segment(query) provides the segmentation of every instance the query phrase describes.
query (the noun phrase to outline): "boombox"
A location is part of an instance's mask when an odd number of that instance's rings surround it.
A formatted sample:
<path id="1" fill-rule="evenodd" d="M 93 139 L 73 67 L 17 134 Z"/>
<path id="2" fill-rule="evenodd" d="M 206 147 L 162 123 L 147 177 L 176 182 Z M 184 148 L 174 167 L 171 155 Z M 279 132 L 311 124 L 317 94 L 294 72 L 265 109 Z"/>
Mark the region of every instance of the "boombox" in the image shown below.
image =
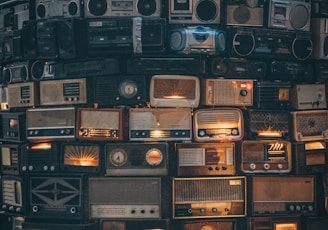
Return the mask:
<path id="1" fill-rule="evenodd" d="M 291 82 L 283 81 L 255 81 L 254 84 L 254 98 L 253 96 L 254 102 L 254 107 L 262 109 L 290 109 L 291 107 L 291 95 L 292 84 Z"/>
<path id="2" fill-rule="evenodd" d="M 88 44 L 88 55 L 99 57 L 99 55 L 119 54 L 126 53 L 150 53 L 163 52 L 165 47 L 166 27 L 166 20 L 163 18 L 145 18 L 137 17 L 131 18 L 109 18 L 87 19 L 88 35 L 87 34 Z"/>
<path id="3" fill-rule="evenodd" d="M 328 137 L 328 110 L 305 110 L 301 111 L 291 111 L 292 119 L 292 139 L 296 141 L 315 141 L 326 140 Z"/>
<path id="4" fill-rule="evenodd" d="M 27 139 L 31 142 L 42 142 L 50 140 L 64 140 L 66 141 L 75 139 L 76 111 L 75 107 L 55 107 L 51 108 L 31 108 L 27 109 L 26 114 L 26 119 Z"/>
<path id="5" fill-rule="evenodd" d="M 187 220 L 183 221 L 181 220 L 177 223 L 180 223 L 181 227 L 181 228 L 178 229 L 185 230 L 224 230 L 228 230 L 245 229 L 246 227 L 246 222 L 242 219 L 244 218 L 208 218 L 210 219 L 192 220 Z"/>
<path id="6" fill-rule="evenodd" d="M 57 229 L 66 230 L 95 230 L 99 229 L 98 226 L 98 224 L 94 223 L 63 223 L 56 221 L 58 222 L 47 222 L 29 221 L 25 221 L 22 225 L 24 230 L 45 230 L 43 229 L 51 230 L 59 230 Z"/>
<path id="7" fill-rule="evenodd" d="M 257 26 L 262 27 L 264 24 L 264 7 L 266 3 L 266 0 L 252 1 L 246 1 L 232 0 L 228 0 L 227 3 L 226 21 L 226 25 L 243 26 Z"/>
<path id="8" fill-rule="evenodd" d="M 209 60 L 208 64 L 208 68 L 210 73 L 218 76 L 222 76 L 225 78 L 231 78 L 246 79 L 250 78 L 255 79 L 263 79 L 267 74 L 267 65 L 265 61 L 257 60 L 251 60 L 243 58 L 222 58 L 216 57 Z"/>
<path id="9" fill-rule="evenodd" d="M 240 79 L 216 79 L 205 79 L 201 80 L 201 97 L 200 102 L 202 105 L 213 106 L 253 106 L 253 80 L 245 79 L 246 80 Z"/>
<path id="10" fill-rule="evenodd" d="M 311 24 L 312 40 L 315 45 L 314 45 L 313 49 L 312 58 L 320 60 L 328 60 L 328 50 L 326 45 L 328 37 L 328 28 L 327 24 L 328 22 L 328 18 L 311 18 Z"/>
<path id="11" fill-rule="evenodd" d="M 151 176 L 168 175 L 169 163 L 169 147 L 168 143 L 160 142 L 146 142 L 142 143 L 107 143 L 105 146 L 105 158 L 106 176 Z"/>
<path id="12" fill-rule="evenodd" d="M 0 47 L 1 45 L 0 55 L 3 61 L 9 63 L 15 61 L 19 61 L 23 59 L 22 37 L 22 35 L 21 30 L 10 30 L 8 31 L 0 32 Z"/>
<path id="13" fill-rule="evenodd" d="M 258 175 L 256 176 L 252 176 L 249 185 L 250 186 L 249 201 L 250 216 L 278 216 L 276 215 L 285 216 L 311 216 L 316 214 L 316 204 L 315 187 L 316 181 L 315 176 L 297 176 L 293 175 L 291 176 L 283 175 L 285 176 L 270 175 L 262 176 Z"/>
<path id="14" fill-rule="evenodd" d="M 21 145 L 19 144 L 11 144 L 5 143 L 7 144 L 1 144 L 0 148 L 1 160 L 0 159 L 1 165 L 1 173 L 4 174 L 14 175 L 18 175 L 20 174 L 21 156 Z"/>
<path id="15" fill-rule="evenodd" d="M 311 0 L 300 0 L 296 1 L 292 0 L 270 0 L 268 10 L 269 11 L 268 20 L 268 27 L 273 28 L 293 30 L 310 31 L 311 7 Z"/>
<path id="16" fill-rule="evenodd" d="M 26 135 L 25 131 L 26 127 L 26 113 L 24 112 L 0 112 L 1 131 L 0 132 L 0 140 L 4 141 L 13 142 L 22 142 L 26 141 Z"/>
<path id="17" fill-rule="evenodd" d="M 246 177 L 242 176 L 237 176 L 233 177 L 208 177 L 186 178 L 173 178 L 172 187 L 173 191 L 173 218 L 176 219 L 201 218 L 230 217 L 242 217 L 246 216 Z"/>
<path id="18" fill-rule="evenodd" d="M 107 0 L 103 1 L 93 0 L 84 1 L 84 16 L 89 18 L 96 17 L 104 17 L 102 18 L 111 17 L 134 17 L 138 16 L 143 17 L 160 17 L 162 13 L 162 0 L 123 0 L 125 1 L 119 0 Z"/>
<path id="19" fill-rule="evenodd" d="M 280 140 L 246 140 L 242 141 L 241 152 L 241 171 L 245 173 L 280 173 L 278 174 L 291 172 L 292 166 L 292 147 L 290 141 Z"/>
<path id="20" fill-rule="evenodd" d="M 202 57 L 189 55 L 187 56 L 176 55 L 164 56 L 146 56 L 145 55 L 138 57 L 131 57 L 127 59 L 127 73 L 130 74 L 206 74 L 205 65 L 205 61 Z"/>
<path id="21" fill-rule="evenodd" d="M 192 137 L 192 112 L 190 108 L 130 108 L 129 113 L 129 141 L 168 141 L 172 140 L 177 141 L 190 141 Z"/>
<path id="22" fill-rule="evenodd" d="M 90 102 L 92 86 L 88 80 L 87 82 L 87 78 L 79 78 L 77 79 L 51 80 L 45 81 L 41 81 L 39 85 L 40 85 L 40 105 L 44 106 L 55 105 L 65 105 L 82 104 L 86 104 Z"/>
<path id="23" fill-rule="evenodd" d="M 1 85 L 0 83 L 0 111 L 5 111 L 9 109 L 8 102 L 8 89 L 7 85 Z"/>
<path id="24" fill-rule="evenodd" d="M 35 13 L 36 19 L 47 19 L 57 17 L 62 17 L 67 18 L 74 17 L 78 17 L 82 16 L 82 8 L 80 0 L 61 0 L 57 1 L 49 0 L 36 0 L 35 3 Z"/>
<path id="25" fill-rule="evenodd" d="M 214 29 L 209 27 L 199 26 L 187 26 L 189 27 L 172 29 L 168 33 L 168 38 L 169 44 L 171 51 L 181 54 L 207 54 L 211 55 L 223 53 L 226 51 L 226 32 L 222 30 L 218 29 Z"/>
<path id="26" fill-rule="evenodd" d="M 169 12 L 168 19 L 170 24 L 220 24 L 221 20 L 221 0 L 186 0 L 182 1 L 176 0 L 169 0 Z"/>
<path id="27" fill-rule="evenodd" d="M 271 217 L 253 217 L 247 218 L 248 227 L 247 230 L 260 230 L 264 228 L 266 229 L 275 230 L 300 230 L 302 225 L 301 222 L 301 218 L 299 217 L 291 217 L 281 216 L 277 217 L 273 216 Z"/>
<path id="28" fill-rule="evenodd" d="M 321 173 L 328 172 L 328 168 L 327 164 L 328 158 L 328 147 L 326 141 L 308 141 L 304 142 L 297 142 L 293 143 L 293 157 L 294 163 L 293 170 L 297 175 L 310 174 L 316 174 Z"/>
<path id="29" fill-rule="evenodd" d="M 231 57 L 242 57 L 265 58 L 271 59 L 274 58 L 279 60 L 283 59 L 290 60 L 288 59 L 303 61 L 309 59 L 312 53 L 313 45 L 310 32 L 302 31 L 290 31 L 274 29 L 238 27 L 230 27 L 231 39 Z"/>
<path id="30" fill-rule="evenodd" d="M 50 219 L 56 220 L 60 219 L 61 221 L 66 220 L 72 221 L 77 220 L 81 221 L 88 217 L 87 198 L 87 181 L 85 175 L 75 174 L 70 176 L 58 175 L 31 176 L 27 178 L 28 184 L 27 192 L 28 200 L 26 206 L 26 218 L 35 220 Z"/>
<path id="31" fill-rule="evenodd" d="M 100 230 L 113 230 L 111 229 L 120 230 L 175 230 L 175 224 L 173 224 L 169 219 L 167 220 L 158 220 L 152 221 L 154 220 L 148 221 L 150 220 L 144 221 L 132 220 L 128 221 L 110 220 L 101 220 L 100 223 Z"/>
<path id="32" fill-rule="evenodd" d="M 189 176 L 224 175 L 233 175 L 236 173 L 235 166 L 235 144 L 232 142 L 228 142 L 224 143 L 176 143 L 177 161 L 177 176 Z"/>
<path id="33" fill-rule="evenodd" d="M 25 192 L 26 190 L 24 189 L 25 183 L 23 178 L 18 176 L 10 175 L 3 175 L 1 176 L 2 188 L 2 204 L 1 209 L 4 213 L 8 214 L 12 214 L 19 215 L 25 214 L 26 202 Z"/>
<path id="34" fill-rule="evenodd" d="M 147 93 L 146 90 L 146 76 L 142 75 L 115 75 L 111 76 L 94 77 L 93 80 L 94 89 L 93 94 L 93 101 L 101 106 L 117 106 L 121 105 L 130 106 L 142 105 L 146 104 L 147 99 L 146 98 Z"/>
<path id="35" fill-rule="evenodd" d="M 326 18 L 328 15 L 328 3 L 324 0 L 311 0 L 311 21 L 313 17 L 314 18 Z"/>
<path id="36" fill-rule="evenodd" d="M 35 82 L 25 82 L 23 83 L 9 84 L 8 87 L 8 107 L 11 108 L 28 107 L 32 107 L 38 105 L 39 105 L 39 85 Z"/>
<path id="37" fill-rule="evenodd" d="M 243 115 L 241 109 L 237 108 L 211 108 L 207 109 L 199 109 L 194 112 L 193 123 L 193 127 L 194 138 L 196 142 L 225 141 L 223 142 L 237 141 L 241 140 L 244 136 L 244 122 Z"/>
<path id="38" fill-rule="evenodd" d="M 295 84 L 292 89 L 291 94 L 291 96 L 292 108 L 296 110 L 317 109 L 323 109 L 327 108 L 326 97 L 326 89 L 325 84 L 321 83 L 318 83 L 314 84 Z"/>
<path id="39" fill-rule="evenodd" d="M 193 108 L 198 107 L 199 103 L 200 95 L 200 85 L 199 78 L 195 76 L 177 75 L 152 75 L 150 83 L 150 105 L 153 107 L 188 107 Z"/>
<path id="40" fill-rule="evenodd" d="M 170 187 L 171 187 L 169 179 L 165 177 L 89 177 L 89 201 L 90 219 L 122 219 L 127 220 L 132 219 L 147 220 L 158 220 L 167 218 L 170 216 L 171 196 L 172 193 Z"/>
<path id="41" fill-rule="evenodd" d="M 6 84 L 16 83 L 29 81 L 30 77 L 29 64 L 28 62 L 17 62 L 9 64 L 8 64 L 3 67 L 2 72 L 3 79 L 3 83 Z"/>
<path id="42" fill-rule="evenodd" d="M 120 141 L 126 139 L 127 137 L 128 122 L 127 119 L 127 110 L 123 108 L 100 108 L 102 109 L 94 108 L 83 108 L 79 107 L 77 110 L 76 135 L 77 138 L 83 140 L 111 141 Z"/>
<path id="43" fill-rule="evenodd" d="M 290 110 L 258 109 L 250 109 L 245 111 L 244 115 L 245 119 L 246 134 L 249 139 L 259 139 L 278 138 L 289 139 L 290 133 L 290 127 L 289 123 L 290 119 Z"/>

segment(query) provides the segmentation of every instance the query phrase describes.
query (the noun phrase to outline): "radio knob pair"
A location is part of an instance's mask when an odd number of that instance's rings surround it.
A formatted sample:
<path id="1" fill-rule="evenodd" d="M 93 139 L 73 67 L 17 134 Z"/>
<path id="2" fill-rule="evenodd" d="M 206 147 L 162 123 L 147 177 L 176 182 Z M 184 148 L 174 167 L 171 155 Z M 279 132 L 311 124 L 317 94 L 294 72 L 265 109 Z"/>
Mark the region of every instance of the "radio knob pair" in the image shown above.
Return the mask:
<path id="1" fill-rule="evenodd" d="M 70 134 L 70 130 L 69 129 L 65 129 L 60 131 L 61 134 L 66 135 Z"/>

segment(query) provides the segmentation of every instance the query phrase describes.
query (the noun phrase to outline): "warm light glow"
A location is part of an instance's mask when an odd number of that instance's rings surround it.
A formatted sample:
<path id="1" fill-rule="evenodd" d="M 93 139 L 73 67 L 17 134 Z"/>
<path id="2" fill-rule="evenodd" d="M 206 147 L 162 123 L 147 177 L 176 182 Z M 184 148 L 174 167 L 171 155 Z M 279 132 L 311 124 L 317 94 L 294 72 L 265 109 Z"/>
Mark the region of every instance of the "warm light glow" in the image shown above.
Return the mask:
<path id="1" fill-rule="evenodd" d="M 42 143 L 34 145 L 33 145 L 29 148 L 32 150 L 47 150 L 51 149 L 51 144 L 49 143 Z"/>
<path id="2" fill-rule="evenodd" d="M 323 142 L 308 142 L 310 143 L 305 143 L 305 150 L 313 150 L 324 149 L 326 148 L 326 144 Z"/>
<path id="3" fill-rule="evenodd" d="M 297 230 L 297 223 L 282 223 L 280 224 L 275 224 L 275 226 L 274 230 L 287 230 L 285 229 L 292 230 Z"/>
<path id="4" fill-rule="evenodd" d="M 161 130 L 155 130 L 151 131 L 151 137 L 155 137 L 154 138 L 158 137 L 162 137 L 163 135 L 163 131 Z"/>
<path id="5" fill-rule="evenodd" d="M 95 160 L 91 158 L 90 159 L 84 158 L 80 158 L 82 159 L 70 159 L 65 161 L 66 166 L 67 165 L 78 166 L 98 166 L 98 160 Z"/>
<path id="6" fill-rule="evenodd" d="M 67 145 L 66 147 L 65 145 L 64 156 L 64 163 L 65 165 L 78 166 L 98 166 L 99 164 L 99 150 L 97 146 L 71 146 Z"/>
<path id="7" fill-rule="evenodd" d="M 282 135 L 282 132 L 278 131 L 258 131 L 257 134 L 259 137 L 282 137 L 283 133 Z"/>
<path id="8" fill-rule="evenodd" d="M 165 99 L 186 99 L 186 97 L 185 96 L 175 95 L 167 95 L 169 96 L 164 96 Z"/>

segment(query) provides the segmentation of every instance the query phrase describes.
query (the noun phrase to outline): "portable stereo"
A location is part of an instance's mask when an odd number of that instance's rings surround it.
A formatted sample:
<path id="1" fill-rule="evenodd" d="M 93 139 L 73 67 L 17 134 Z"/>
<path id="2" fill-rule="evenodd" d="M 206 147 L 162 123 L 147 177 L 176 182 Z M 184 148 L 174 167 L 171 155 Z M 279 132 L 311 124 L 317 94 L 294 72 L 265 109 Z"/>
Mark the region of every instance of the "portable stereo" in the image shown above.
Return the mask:
<path id="1" fill-rule="evenodd" d="M 39 85 L 35 82 L 22 82 L 24 83 L 9 84 L 8 87 L 8 105 L 9 109 L 14 108 L 31 107 L 39 105 Z"/>
<path id="2" fill-rule="evenodd" d="M 255 175 L 250 178 L 250 187 L 251 185 L 249 204 L 250 212 L 248 213 L 252 216 L 308 216 L 315 215 L 317 211 L 316 206 L 315 188 L 316 180 L 315 176 L 311 176 L 279 175 Z"/>
<path id="3" fill-rule="evenodd" d="M 3 174 L 14 175 L 18 176 L 20 174 L 21 150 L 21 144 L 11 144 L 5 143 L 0 146 L 1 161 L 1 173 Z"/>
<path id="4" fill-rule="evenodd" d="M 279 173 L 277 174 L 287 173 L 291 172 L 292 166 L 292 146 L 289 141 L 281 140 L 276 140 L 273 139 L 269 140 L 246 140 L 242 141 L 241 152 L 241 172 L 252 174 L 253 173 Z"/>
<path id="5" fill-rule="evenodd" d="M 195 141 L 199 142 L 224 141 L 224 142 L 237 141 L 241 140 L 244 136 L 244 128 L 243 126 L 244 122 L 243 115 L 241 109 L 237 108 L 209 108 L 207 109 L 199 109 L 194 112 L 193 121 L 193 129 L 194 137 Z"/>
<path id="6" fill-rule="evenodd" d="M 207 228 L 213 230 L 218 230 L 223 229 L 227 230 L 242 229 L 246 229 L 246 221 L 243 220 L 243 218 L 207 218 L 209 219 L 205 219 L 195 220 L 196 219 L 188 220 L 179 220 L 178 222 L 181 228 L 178 229 L 189 230 L 194 230 L 205 229 Z"/>
<path id="7" fill-rule="evenodd" d="M 314 84 L 295 84 L 292 89 L 291 94 L 291 96 L 292 108 L 296 110 L 317 109 L 323 109 L 327 108 L 326 97 L 326 89 L 325 84 L 321 83 L 318 83 Z"/>
<path id="8" fill-rule="evenodd" d="M 41 142 L 53 140 L 75 140 L 76 110 L 74 107 L 54 107 L 52 108 L 30 108 L 26 110 L 26 119 L 27 139 L 31 142 Z"/>
<path id="9" fill-rule="evenodd" d="M 211 78 L 213 79 L 201 79 L 201 91 L 200 104 L 210 106 L 253 106 L 253 80 L 247 79 L 217 79 Z"/>
<path id="10" fill-rule="evenodd" d="M 118 219 L 131 220 L 135 219 L 144 220 L 159 220 L 168 218 L 170 214 L 171 190 L 170 181 L 164 177 L 89 177 L 89 203 L 90 219 Z M 136 201 L 135 197 L 139 197 Z"/>
<path id="11" fill-rule="evenodd" d="M 0 83 L 0 111 L 5 111 L 9 110 L 8 99 L 8 86 L 6 85 L 1 85 Z"/>
<path id="12" fill-rule="evenodd" d="M 17 30 L 21 30 L 26 23 L 33 18 L 30 15 L 31 6 L 30 2 L 23 2 L 23 3 L 12 6 L 14 7 L 13 20 L 13 29 Z"/>
<path id="13" fill-rule="evenodd" d="M 225 143 L 176 143 L 177 160 L 177 176 L 191 176 L 220 175 L 233 175 L 236 173 L 235 166 L 235 144 L 232 142 Z"/>
<path id="14" fill-rule="evenodd" d="M 66 18 L 73 17 L 81 17 L 82 15 L 82 8 L 80 0 L 62 0 L 58 1 L 48 0 L 36 0 L 35 5 L 35 15 L 37 20 L 42 19 L 47 19 L 57 17 L 62 17 Z"/>
<path id="15" fill-rule="evenodd" d="M 94 223 L 68 223 L 48 222 L 42 222 L 27 220 L 29 221 L 25 221 L 22 225 L 24 230 L 45 230 L 43 229 L 51 230 L 55 230 L 59 229 L 64 230 L 97 230 L 98 228 L 98 224 Z"/>
<path id="16" fill-rule="evenodd" d="M 77 138 L 83 140 L 113 141 L 119 141 L 123 140 L 127 138 L 127 131 L 128 127 L 127 114 L 127 110 L 123 108 L 83 108 L 79 107 L 77 110 L 76 135 Z"/>
<path id="17" fill-rule="evenodd" d="M 3 83 L 7 84 L 23 82 L 29 81 L 30 77 L 29 65 L 28 62 L 16 62 L 14 63 L 8 64 L 4 66 L 2 70 L 2 74 L 4 82 Z"/>
<path id="18" fill-rule="evenodd" d="M 153 107 L 188 107 L 193 108 L 198 107 L 199 103 L 200 95 L 200 85 L 199 78 L 195 76 L 181 75 L 152 75 L 150 83 L 150 105 Z"/>
<path id="19" fill-rule="evenodd" d="M 273 230 L 285 230 L 289 229 L 290 230 L 300 230 L 302 225 L 300 217 L 288 217 L 284 216 L 274 217 L 276 216 L 269 217 L 263 216 L 265 217 L 253 217 L 247 218 L 248 228 L 246 229 L 251 230 L 259 230 L 265 228 Z"/>
<path id="20" fill-rule="evenodd" d="M 328 135 L 328 110 L 304 110 L 300 111 L 291 111 L 292 123 L 292 139 L 295 141 L 305 141 L 326 140 Z"/>
<path id="21" fill-rule="evenodd" d="M 130 108 L 129 113 L 129 141 L 167 141 L 171 140 L 178 141 L 186 141 L 191 140 L 192 136 L 192 113 L 190 108 Z"/>
<path id="22" fill-rule="evenodd" d="M 315 44 L 313 48 L 312 57 L 313 58 L 317 60 L 327 60 L 328 58 L 328 50 L 326 46 L 327 41 L 328 37 L 328 27 L 327 22 L 328 24 L 328 18 L 311 18 L 311 30 L 313 43 Z"/>
<path id="23" fill-rule="evenodd" d="M 311 21 L 313 17 L 314 18 L 326 18 L 328 15 L 328 5 L 326 1 L 322 0 L 311 0 Z"/>
<path id="24" fill-rule="evenodd" d="M 323 230 L 325 229 L 327 224 L 328 224 L 328 221 L 326 217 L 305 217 L 307 218 L 303 218 L 303 225 L 305 230 Z"/>
<path id="25" fill-rule="evenodd" d="M 186 0 L 182 1 L 176 0 L 169 0 L 169 9 L 168 22 L 171 24 L 221 24 L 221 0 Z"/>
<path id="26" fill-rule="evenodd" d="M 120 230 L 172 230 L 176 229 L 174 228 L 176 224 L 172 221 L 168 219 L 166 220 L 149 220 L 145 221 L 133 220 L 124 221 L 116 220 L 101 220 L 99 225 L 101 230 L 109 230 L 113 229 Z"/>
<path id="27" fill-rule="evenodd" d="M 222 30 L 203 26 L 187 26 L 189 27 L 176 28 L 168 31 L 168 36 L 169 46 L 172 52 L 180 54 L 207 54 L 211 55 L 224 53 L 226 50 L 226 32 Z"/>
<path id="28" fill-rule="evenodd" d="M 213 177 L 181 178 L 173 178 L 172 184 L 173 200 L 173 218 L 176 219 L 204 218 L 227 217 L 242 217 L 246 215 L 246 177 L 242 176 L 236 176 L 232 177 Z"/>
<path id="29" fill-rule="evenodd" d="M 105 158 L 106 176 L 151 176 L 168 175 L 169 171 L 169 147 L 168 143 L 160 142 L 145 142 L 141 143 L 107 143 L 105 146 Z"/>
<path id="30" fill-rule="evenodd" d="M 24 189 L 25 183 L 23 178 L 19 176 L 9 175 L 2 175 L 1 177 L 2 189 L 2 204 L 1 208 L 4 213 L 9 214 L 19 215 L 23 215 L 25 214 L 26 202 L 26 196 L 25 192 L 26 190 Z"/>

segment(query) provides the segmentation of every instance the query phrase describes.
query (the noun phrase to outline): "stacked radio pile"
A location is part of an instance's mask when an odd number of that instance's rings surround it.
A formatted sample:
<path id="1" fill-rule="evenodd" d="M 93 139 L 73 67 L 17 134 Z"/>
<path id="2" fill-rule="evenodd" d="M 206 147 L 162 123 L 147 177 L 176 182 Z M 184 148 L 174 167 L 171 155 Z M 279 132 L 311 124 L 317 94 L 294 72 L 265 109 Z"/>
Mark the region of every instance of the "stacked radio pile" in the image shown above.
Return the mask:
<path id="1" fill-rule="evenodd" d="M 327 3 L 320 0 L 260 0 L 256 1 L 184 0 L 177 1 L 145 0 L 35 0 L 31 1 L 6 1 L 0 4 L 0 56 L 2 69 L 0 93 L 1 212 L 1 222 L 8 222 L 8 229 L 72 229 L 129 230 L 164 229 L 198 230 L 202 229 L 257 230 L 313 230 L 327 221 L 328 203 L 328 115 L 326 99 L 326 81 L 328 77 L 327 51 L 324 46 L 328 19 Z"/>

